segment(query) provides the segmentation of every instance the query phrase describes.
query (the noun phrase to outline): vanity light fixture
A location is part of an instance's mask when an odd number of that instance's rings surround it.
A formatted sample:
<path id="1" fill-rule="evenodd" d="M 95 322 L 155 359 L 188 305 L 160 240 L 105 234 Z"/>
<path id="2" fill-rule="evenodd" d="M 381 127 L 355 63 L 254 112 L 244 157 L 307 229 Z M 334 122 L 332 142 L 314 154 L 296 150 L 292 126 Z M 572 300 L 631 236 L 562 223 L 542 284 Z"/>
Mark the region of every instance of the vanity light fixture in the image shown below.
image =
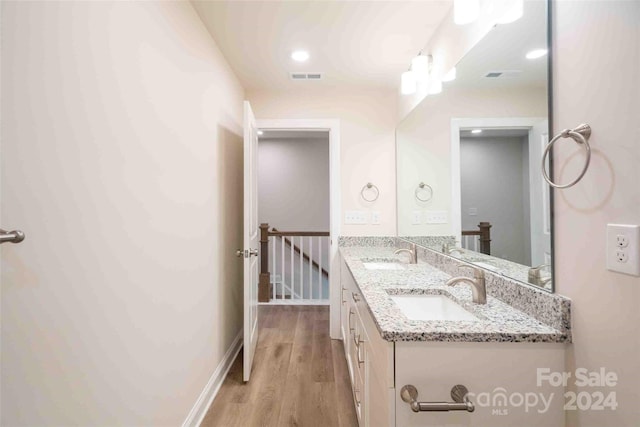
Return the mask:
<path id="1" fill-rule="evenodd" d="M 257 133 L 257 135 L 261 136 L 262 135 L 265 133 L 261 130 L 258 130 Z"/>
<path id="2" fill-rule="evenodd" d="M 439 79 L 433 78 L 433 75 L 430 79 L 429 83 L 428 94 L 432 95 L 441 93 L 443 89 L 443 85 L 441 80 Z"/>
<path id="3" fill-rule="evenodd" d="M 299 62 L 304 62 L 308 60 L 310 56 L 309 52 L 304 50 L 297 50 L 292 52 L 291 57 L 294 61 Z"/>
<path id="4" fill-rule="evenodd" d="M 524 6 L 524 0 L 510 0 L 509 4 L 509 8 L 497 22 L 499 24 L 505 24 L 513 22 L 519 19 L 523 16 Z"/>
<path id="5" fill-rule="evenodd" d="M 454 67 L 450 70 L 443 76 L 442 81 L 443 82 L 448 82 L 452 81 L 456 79 L 456 68 Z"/>
<path id="6" fill-rule="evenodd" d="M 454 23 L 458 25 L 463 25 L 468 24 L 474 22 L 478 18 L 480 9 L 480 0 L 454 0 Z"/>
<path id="7" fill-rule="evenodd" d="M 431 58 L 430 56 L 424 55 L 420 52 L 417 56 L 412 59 L 411 64 L 411 70 L 414 74 L 416 82 L 424 83 L 428 80 Z"/>
<path id="8" fill-rule="evenodd" d="M 401 93 L 404 95 L 409 95 L 415 93 L 417 89 L 417 82 L 415 74 L 410 68 L 409 70 L 402 73 L 401 78 Z"/>
<path id="9" fill-rule="evenodd" d="M 478 134 L 482 133 L 482 129 L 474 129 L 470 131 L 472 132 L 470 133 L 474 134 Z"/>
<path id="10" fill-rule="evenodd" d="M 547 49 L 536 49 L 531 51 L 530 51 L 526 54 L 526 58 L 529 59 L 536 59 L 545 56 L 547 53 Z"/>

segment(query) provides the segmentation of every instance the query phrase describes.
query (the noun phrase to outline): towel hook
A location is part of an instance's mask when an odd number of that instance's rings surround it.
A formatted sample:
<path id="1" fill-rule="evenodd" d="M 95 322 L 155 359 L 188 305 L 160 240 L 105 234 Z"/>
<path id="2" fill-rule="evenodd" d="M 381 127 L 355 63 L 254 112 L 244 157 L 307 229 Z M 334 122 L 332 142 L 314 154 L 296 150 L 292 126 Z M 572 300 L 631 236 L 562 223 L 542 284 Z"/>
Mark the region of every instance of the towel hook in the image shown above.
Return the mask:
<path id="1" fill-rule="evenodd" d="M 588 141 L 591 134 L 591 127 L 587 124 L 582 124 L 573 129 L 564 129 L 549 142 L 545 148 L 542 158 L 541 168 L 543 177 L 549 185 L 555 188 L 562 189 L 570 187 L 574 185 L 582 179 L 586 172 L 590 163 L 591 151 Z M 584 147 L 586 151 L 586 160 L 583 169 L 576 179 L 566 184 L 557 184 L 552 181 L 547 173 L 545 166 L 545 163 L 548 156 L 554 143 L 561 138 L 568 138 L 568 137 Z"/>
<path id="2" fill-rule="evenodd" d="M 361 190 L 361 196 L 365 201 L 369 202 L 373 202 L 377 200 L 379 196 L 379 191 L 378 187 L 370 182 L 368 182 Z M 368 198 L 364 193 L 369 190 L 373 191 L 374 195 L 372 197 Z"/>

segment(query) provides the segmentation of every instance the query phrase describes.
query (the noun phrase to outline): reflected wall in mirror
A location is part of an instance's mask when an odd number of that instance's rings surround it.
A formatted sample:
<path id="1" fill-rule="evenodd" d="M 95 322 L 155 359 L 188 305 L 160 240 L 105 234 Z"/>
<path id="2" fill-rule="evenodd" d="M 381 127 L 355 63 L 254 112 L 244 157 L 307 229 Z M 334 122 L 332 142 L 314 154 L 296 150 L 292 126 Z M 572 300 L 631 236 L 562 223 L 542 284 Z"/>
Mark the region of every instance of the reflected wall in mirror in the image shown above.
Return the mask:
<path id="1" fill-rule="evenodd" d="M 531 51 L 550 49 L 547 38 L 548 18 L 547 2 L 541 1 L 525 1 L 524 15 L 519 21 L 494 27 L 456 66 L 457 79 L 446 83 L 442 93 L 428 96 L 401 122 L 396 131 L 397 155 L 398 235 L 410 240 L 526 283 L 552 290 L 551 206 L 550 193 L 540 173 L 541 154 L 548 139 L 549 113 L 548 55 L 528 58 Z M 420 187 L 420 182 L 430 186 L 432 191 Z"/>

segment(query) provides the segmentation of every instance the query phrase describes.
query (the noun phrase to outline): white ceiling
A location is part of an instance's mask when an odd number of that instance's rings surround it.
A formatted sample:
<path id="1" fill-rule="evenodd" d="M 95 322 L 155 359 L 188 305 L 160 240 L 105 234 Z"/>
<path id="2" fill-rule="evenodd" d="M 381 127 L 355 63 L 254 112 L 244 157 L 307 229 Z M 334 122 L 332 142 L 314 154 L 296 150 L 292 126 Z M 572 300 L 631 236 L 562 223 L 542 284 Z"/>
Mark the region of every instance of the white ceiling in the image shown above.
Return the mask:
<path id="1" fill-rule="evenodd" d="M 523 17 L 513 23 L 496 26 L 469 52 L 460 61 L 457 65 L 457 77 L 454 82 L 456 86 L 473 88 L 510 87 L 546 87 L 547 77 L 547 56 L 533 60 L 526 59 L 525 54 L 534 49 L 547 48 L 547 27 L 546 2 L 534 0 L 524 1 L 524 12 Z M 486 73 L 493 71 L 520 71 L 508 77 L 484 78 Z"/>
<path id="2" fill-rule="evenodd" d="M 427 42 L 452 5 L 452 0 L 340 1 L 206 1 L 192 0 L 194 6 L 226 58 L 246 89 L 274 89 L 285 90 L 303 85 L 330 86 L 358 85 L 395 88 L 399 86 L 400 74 L 408 68 L 411 60 Z M 323 81 L 290 81 L 289 72 L 323 72 Z M 294 49 L 307 49 L 312 57 L 305 64 L 295 63 L 289 56 Z"/>

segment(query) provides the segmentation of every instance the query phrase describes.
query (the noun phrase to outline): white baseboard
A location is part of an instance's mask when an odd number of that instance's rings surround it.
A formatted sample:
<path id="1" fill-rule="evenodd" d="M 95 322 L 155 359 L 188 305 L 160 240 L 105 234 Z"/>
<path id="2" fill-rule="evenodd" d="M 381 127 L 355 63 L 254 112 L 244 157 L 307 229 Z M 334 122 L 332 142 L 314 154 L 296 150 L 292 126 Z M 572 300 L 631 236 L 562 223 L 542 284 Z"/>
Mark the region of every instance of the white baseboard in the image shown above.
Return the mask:
<path id="1" fill-rule="evenodd" d="M 207 412 L 218 392 L 242 346 L 243 342 L 243 331 L 241 330 L 236 337 L 224 356 L 222 360 L 214 372 L 182 425 L 184 427 L 198 427 L 202 422 Z"/>

